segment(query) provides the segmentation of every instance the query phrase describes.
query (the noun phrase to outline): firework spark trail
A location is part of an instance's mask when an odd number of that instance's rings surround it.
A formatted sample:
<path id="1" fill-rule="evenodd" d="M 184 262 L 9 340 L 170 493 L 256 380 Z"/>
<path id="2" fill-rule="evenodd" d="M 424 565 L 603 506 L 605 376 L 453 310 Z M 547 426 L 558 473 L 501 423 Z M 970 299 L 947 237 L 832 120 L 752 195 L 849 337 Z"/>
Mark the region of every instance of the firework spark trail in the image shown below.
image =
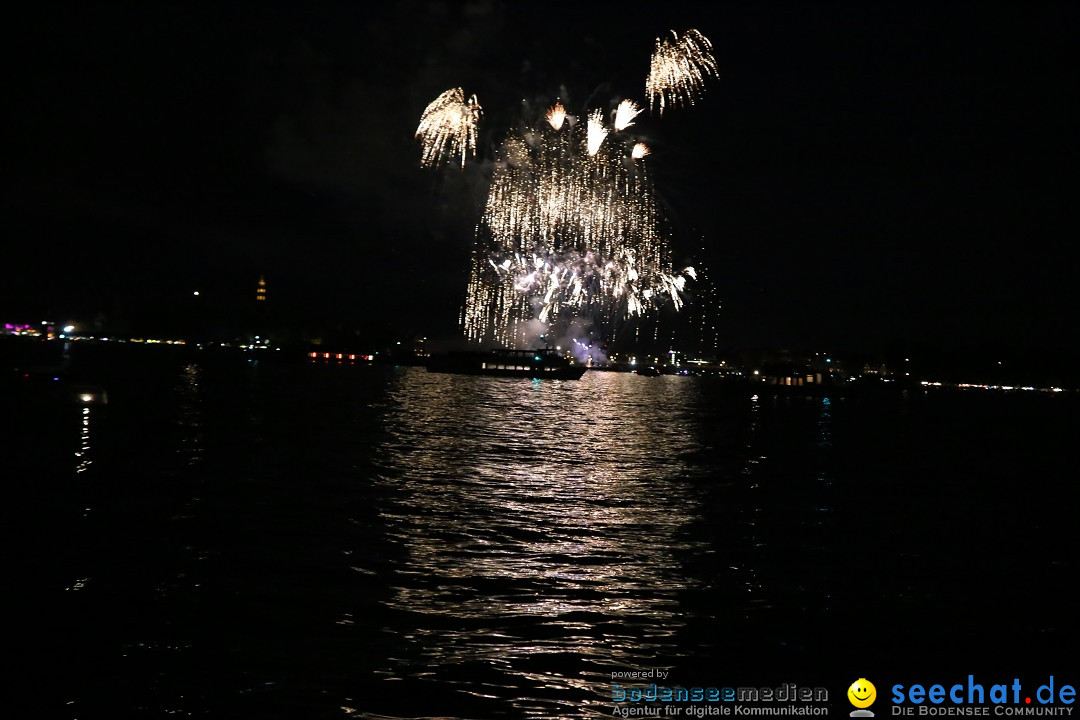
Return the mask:
<path id="1" fill-rule="evenodd" d="M 572 316 L 593 317 L 609 323 L 623 315 L 641 315 L 669 298 L 677 308 L 683 303 L 680 294 L 694 270 L 672 271 L 667 242 L 661 231 L 659 212 L 644 165 L 627 159 L 635 151 L 627 141 L 602 142 L 607 136 L 597 112 L 589 119 L 604 131 L 598 140 L 590 127 L 584 142 L 570 130 L 528 129 L 509 135 L 499 152 L 481 224 L 481 233 L 474 255 L 463 322 L 468 338 L 512 345 L 530 342 L 515 330 L 534 318 L 548 324 Z"/>
<path id="2" fill-rule="evenodd" d="M 633 146 L 631 157 L 634 159 L 642 159 L 647 155 L 651 154 L 651 150 L 643 143 L 637 143 Z"/>
<path id="3" fill-rule="evenodd" d="M 609 132 L 603 125 L 602 115 L 598 109 L 590 114 L 588 119 L 587 134 L 587 148 L 590 156 L 595 156 L 604 140 Z"/>
<path id="4" fill-rule="evenodd" d="M 454 88 L 444 92 L 425 109 L 416 133 L 423 145 L 421 164 L 426 167 L 434 166 L 459 155 L 463 168 L 468 154 L 476 155 L 477 126 L 482 110 L 474 94 L 466 102 L 462 88 Z"/>
<path id="5" fill-rule="evenodd" d="M 632 100 L 627 99 L 620 102 L 617 108 L 615 119 L 613 124 L 615 131 L 622 131 L 634 124 L 633 119 L 644 110 Z"/>
<path id="6" fill-rule="evenodd" d="M 646 80 L 646 92 L 651 110 L 658 103 L 661 116 L 666 106 L 678 107 L 693 104 L 695 95 L 703 91 L 705 78 L 709 75 L 718 76 L 717 64 L 712 52 L 712 46 L 709 40 L 695 29 L 689 29 L 681 38 L 672 30 L 672 39 L 656 39 L 656 46 L 652 56 L 649 76 Z"/>

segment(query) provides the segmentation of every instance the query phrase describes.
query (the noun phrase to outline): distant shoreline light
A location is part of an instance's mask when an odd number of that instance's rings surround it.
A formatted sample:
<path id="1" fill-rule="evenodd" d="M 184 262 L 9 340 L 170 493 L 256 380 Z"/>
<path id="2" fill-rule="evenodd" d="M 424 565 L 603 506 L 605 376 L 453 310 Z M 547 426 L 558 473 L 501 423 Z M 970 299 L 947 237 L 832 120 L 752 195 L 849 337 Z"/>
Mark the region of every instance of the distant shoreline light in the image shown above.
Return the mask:
<path id="1" fill-rule="evenodd" d="M 1062 388 L 1058 387 L 1012 386 L 1008 385 L 969 383 L 945 383 L 929 381 L 921 381 L 920 384 L 925 387 L 937 387 L 967 389 L 976 389 L 1010 391 L 1045 392 L 1060 393 L 1066 391 Z"/>

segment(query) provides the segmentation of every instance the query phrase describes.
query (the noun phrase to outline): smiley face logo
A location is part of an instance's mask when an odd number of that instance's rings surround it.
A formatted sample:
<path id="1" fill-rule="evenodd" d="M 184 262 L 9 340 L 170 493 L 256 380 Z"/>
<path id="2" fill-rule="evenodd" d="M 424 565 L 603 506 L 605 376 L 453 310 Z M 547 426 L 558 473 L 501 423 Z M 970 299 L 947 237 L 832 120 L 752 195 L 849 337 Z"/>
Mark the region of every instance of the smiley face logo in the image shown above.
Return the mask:
<path id="1" fill-rule="evenodd" d="M 876 689 L 874 685 L 863 677 L 852 683 L 848 690 L 847 694 L 849 700 L 854 707 L 862 709 L 868 707 L 873 704 L 876 698 Z"/>

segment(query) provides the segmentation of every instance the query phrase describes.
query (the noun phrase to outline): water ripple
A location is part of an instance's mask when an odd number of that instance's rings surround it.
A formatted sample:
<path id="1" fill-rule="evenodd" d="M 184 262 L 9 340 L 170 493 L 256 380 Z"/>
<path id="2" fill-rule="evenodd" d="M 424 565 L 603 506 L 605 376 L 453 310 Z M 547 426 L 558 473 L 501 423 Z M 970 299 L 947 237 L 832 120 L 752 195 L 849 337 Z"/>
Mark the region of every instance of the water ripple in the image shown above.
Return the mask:
<path id="1" fill-rule="evenodd" d="M 678 653 L 674 639 L 680 627 L 679 594 L 694 585 L 676 556 L 697 546 L 681 531 L 700 514 L 695 489 L 680 480 L 693 471 L 684 461 L 702 449 L 688 419 L 686 385 L 677 380 L 644 386 L 637 376 L 593 373 L 577 383 L 508 381 L 486 378 L 434 376 L 415 373 L 396 389 L 386 418 L 388 452 L 381 454 L 379 481 L 389 501 L 379 511 L 389 536 L 407 552 L 398 565 L 387 608 L 408 614 L 415 629 L 406 635 L 412 658 L 423 657 L 423 664 L 401 660 L 384 669 L 389 677 L 420 678 L 434 667 L 481 663 L 499 669 L 483 675 L 504 697 L 509 689 L 551 691 L 556 697 L 572 687 L 585 702 L 556 711 L 569 716 L 588 706 L 604 673 L 584 664 L 588 659 L 605 666 L 636 666 Z M 551 715 L 553 698 L 519 697 L 514 705 L 527 715 Z M 578 668 L 558 678 L 552 668 Z"/>

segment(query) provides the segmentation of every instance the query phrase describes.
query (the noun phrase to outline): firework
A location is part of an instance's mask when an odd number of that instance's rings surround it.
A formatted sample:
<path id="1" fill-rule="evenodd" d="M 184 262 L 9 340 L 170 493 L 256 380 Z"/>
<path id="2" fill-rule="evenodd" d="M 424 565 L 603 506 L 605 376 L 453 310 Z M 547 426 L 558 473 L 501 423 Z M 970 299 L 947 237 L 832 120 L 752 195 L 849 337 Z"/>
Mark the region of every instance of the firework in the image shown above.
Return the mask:
<path id="1" fill-rule="evenodd" d="M 615 131 L 622 131 L 633 124 L 633 119 L 643 111 L 633 100 L 623 100 L 617 108 L 615 119 L 613 124 Z"/>
<path id="2" fill-rule="evenodd" d="M 601 112 L 598 109 L 589 115 L 587 129 L 587 148 L 589 156 L 595 156 L 599 150 L 601 145 L 609 132 L 603 125 Z"/>
<path id="3" fill-rule="evenodd" d="M 666 106 L 676 106 L 693 105 L 695 95 L 703 90 L 705 78 L 709 75 L 716 77 L 718 72 L 710 41 L 697 30 L 689 29 L 681 38 L 671 30 L 672 39 L 656 39 L 656 45 L 651 61 L 650 73 L 646 81 L 646 93 L 649 99 L 650 110 L 658 104 L 661 116 Z"/>
<path id="4" fill-rule="evenodd" d="M 553 107 L 549 109 L 545 116 L 546 119 L 553 129 L 557 131 L 561 129 L 566 117 L 565 109 L 561 103 L 557 102 Z"/>
<path id="5" fill-rule="evenodd" d="M 640 162 L 651 150 L 627 132 L 643 109 L 635 100 L 623 99 L 617 106 L 609 128 L 600 109 L 587 113 L 587 123 L 576 123 L 561 102 L 555 102 L 543 115 L 509 133 L 496 154 L 491 180 L 473 251 L 466 302 L 461 319 L 467 338 L 510 346 L 532 344 L 526 328 L 561 323 L 563 328 L 581 318 L 612 331 L 623 318 L 642 315 L 668 303 L 680 309 L 686 281 L 697 277 L 694 268 L 673 269 L 668 241 L 645 163 Z M 650 109 L 692 104 L 708 75 L 718 74 L 709 41 L 696 30 L 688 30 L 682 38 L 658 39 L 646 85 Z M 474 95 L 467 100 L 461 87 L 445 92 L 427 107 L 415 134 L 423 141 L 422 165 L 433 166 L 475 155 L 481 108 Z"/>
<path id="6" fill-rule="evenodd" d="M 683 303 L 680 295 L 693 269 L 673 272 L 652 186 L 642 164 L 627 162 L 628 143 L 603 141 L 607 136 L 598 113 L 592 113 L 584 141 L 570 132 L 526 129 L 510 134 L 499 151 L 474 253 L 463 324 L 468 337 L 512 346 L 530 341 L 516 329 L 535 319 L 547 324 L 582 316 L 612 325 L 619 317 L 640 315 L 669 299 L 677 308 Z"/>
<path id="7" fill-rule="evenodd" d="M 482 110 L 474 94 L 466 101 L 462 88 L 454 88 L 444 92 L 425 108 L 416 132 L 423 145 L 421 164 L 429 168 L 459 156 L 463 168 L 467 155 L 476 156 L 477 125 Z"/>

